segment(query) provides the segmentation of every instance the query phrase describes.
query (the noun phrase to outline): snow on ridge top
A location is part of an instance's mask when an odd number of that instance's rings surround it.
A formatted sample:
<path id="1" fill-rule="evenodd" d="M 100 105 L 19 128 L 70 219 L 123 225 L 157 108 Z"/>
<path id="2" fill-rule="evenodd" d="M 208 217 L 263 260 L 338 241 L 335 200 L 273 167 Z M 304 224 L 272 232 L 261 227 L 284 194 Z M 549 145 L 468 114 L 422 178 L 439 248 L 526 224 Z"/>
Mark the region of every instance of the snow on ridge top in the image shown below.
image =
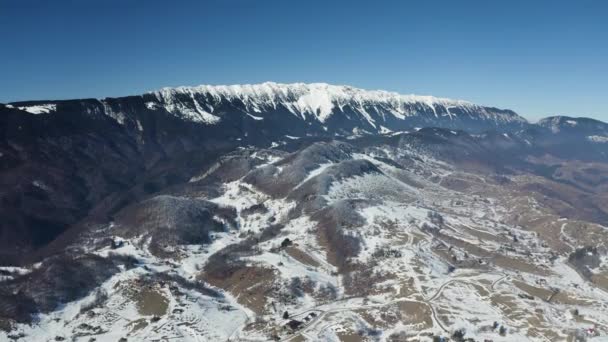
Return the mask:
<path id="1" fill-rule="evenodd" d="M 226 85 L 209 85 L 170 87 L 166 87 L 152 93 L 157 94 L 186 93 L 191 92 L 208 94 L 215 97 L 238 98 L 244 98 L 275 99 L 304 96 L 310 94 L 328 96 L 332 101 L 341 102 L 347 100 L 353 100 L 369 102 L 382 102 L 395 104 L 400 103 L 406 103 L 410 104 L 423 103 L 431 105 L 474 107 L 480 107 L 468 101 L 421 95 L 407 95 L 381 90 L 367 90 L 345 85 L 335 85 L 324 83 L 284 83 L 267 82 L 258 84 Z"/>
<path id="2" fill-rule="evenodd" d="M 344 107 L 348 106 L 357 112 L 373 126 L 377 126 L 368 111 L 373 111 L 390 114 L 400 119 L 418 114 L 423 107 L 426 112 L 432 112 L 437 117 L 441 115 L 453 118 L 459 116 L 455 113 L 466 113 L 473 114 L 482 118 L 505 122 L 526 122 L 523 118 L 515 114 L 504 114 L 467 101 L 442 98 L 431 96 L 407 95 L 381 90 L 367 90 L 345 85 L 333 85 L 325 83 L 293 83 L 289 84 L 269 82 L 259 84 L 183 86 L 174 88 L 164 88 L 150 93 L 156 96 L 159 101 L 167 103 L 174 109 L 173 105 L 177 97 L 197 97 L 209 107 L 208 113 L 213 113 L 213 104 L 225 101 L 235 101 L 242 102 L 248 112 L 262 112 L 266 110 L 276 109 L 280 105 L 286 108 L 293 114 L 305 120 L 306 114 L 314 116 L 321 122 L 325 122 L 335 111 L 342 111 Z"/>
<path id="3" fill-rule="evenodd" d="M 56 105 L 54 104 L 40 104 L 38 105 L 20 106 L 19 109 L 22 110 L 26 111 L 32 114 L 45 114 L 50 113 L 56 110 Z M 12 105 L 11 108 L 13 107 Z"/>

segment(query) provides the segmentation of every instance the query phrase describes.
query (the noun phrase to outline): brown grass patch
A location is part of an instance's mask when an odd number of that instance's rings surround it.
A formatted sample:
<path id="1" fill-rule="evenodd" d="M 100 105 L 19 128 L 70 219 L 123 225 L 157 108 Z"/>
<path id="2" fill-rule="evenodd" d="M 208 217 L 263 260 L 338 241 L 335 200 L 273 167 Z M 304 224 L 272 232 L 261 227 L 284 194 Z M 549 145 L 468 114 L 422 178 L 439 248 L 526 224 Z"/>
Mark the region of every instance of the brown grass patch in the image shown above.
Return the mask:
<path id="1" fill-rule="evenodd" d="M 431 317 L 432 313 L 428 305 L 422 302 L 408 301 L 401 301 L 380 308 L 356 310 L 355 312 L 359 315 L 375 329 L 386 329 L 395 326 L 399 321 L 406 325 L 412 325 L 416 327 L 416 330 L 423 330 L 432 327 L 433 322 Z"/>
<path id="2" fill-rule="evenodd" d="M 349 329 L 348 331 L 341 331 L 336 333 L 341 342 L 361 342 L 366 341 L 366 339 L 355 332 L 353 332 Z"/>
<path id="3" fill-rule="evenodd" d="M 301 335 L 297 335 L 288 341 L 293 342 L 304 342 L 309 341 Z"/>
<path id="4" fill-rule="evenodd" d="M 315 268 L 321 266 L 318 262 L 305 252 L 298 248 L 293 246 L 288 246 L 290 247 L 285 248 L 286 253 L 299 262 L 303 264 L 311 266 Z"/>
<path id="5" fill-rule="evenodd" d="M 427 304 L 419 302 L 407 301 L 397 302 L 397 305 L 402 313 L 402 322 L 405 324 L 414 324 L 418 325 L 420 330 L 431 328 L 433 324 L 432 319 L 432 314 L 430 309 Z"/>
<path id="6" fill-rule="evenodd" d="M 269 295 L 272 291 L 272 285 L 275 280 L 274 271 L 271 269 L 252 266 L 244 266 L 234 271 L 227 277 L 221 278 L 205 277 L 205 280 L 210 284 L 230 292 L 236 297 L 239 303 L 246 306 L 257 314 L 261 314 L 265 312 L 265 307 L 269 299 Z"/>
<path id="7" fill-rule="evenodd" d="M 387 293 L 393 293 L 394 291 L 392 284 L 384 286 L 383 282 L 396 279 L 395 275 L 391 273 L 383 273 L 374 269 L 373 265 L 368 265 L 367 267 L 359 271 L 355 271 L 343 274 L 342 281 L 346 295 L 359 296 L 365 296 L 382 294 Z"/>
<path id="8" fill-rule="evenodd" d="M 471 284 L 480 295 L 480 296 L 485 297 L 489 296 L 490 294 L 490 292 L 489 292 L 482 286 L 481 285 L 472 283 L 473 284 Z"/>
<path id="9" fill-rule="evenodd" d="M 549 289 L 541 288 L 534 286 L 528 284 L 518 280 L 513 280 L 512 282 L 517 288 L 533 297 L 538 298 L 543 300 L 547 300 L 553 293 L 553 291 Z"/>
<path id="10" fill-rule="evenodd" d="M 601 274 L 596 274 L 592 275 L 591 280 L 595 285 L 599 287 L 605 291 L 608 291 L 608 275 L 604 273 L 599 273 Z"/>
<path id="11" fill-rule="evenodd" d="M 551 328 L 553 327 L 548 327 L 545 320 L 541 315 L 537 313 L 527 319 L 528 325 L 527 335 L 533 337 L 540 338 L 538 337 L 544 336 L 543 340 L 558 341 L 564 337 L 560 335 Z"/>
<path id="12" fill-rule="evenodd" d="M 534 274 L 542 276 L 549 276 L 553 274 L 548 270 L 540 268 L 521 259 L 517 258 L 513 258 L 502 255 L 497 255 L 492 258 L 493 263 L 499 267 L 522 272 Z"/>
<path id="13" fill-rule="evenodd" d="M 567 292 L 562 291 L 558 292 L 553 295 L 553 291 L 551 289 L 541 288 L 534 286 L 528 284 L 517 280 L 513 280 L 513 284 L 519 289 L 524 292 L 530 295 L 543 300 L 547 300 L 551 297 L 551 302 L 569 305 L 587 305 L 591 304 L 591 302 L 581 299 L 575 297 L 571 294 Z"/>
<path id="14" fill-rule="evenodd" d="M 161 316 L 166 314 L 168 308 L 169 300 L 161 293 L 155 289 L 151 289 L 147 288 L 140 291 L 136 294 L 135 298 L 138 311 L 141 315 L 152 316 Z"/>
<path id="15" fill-rule="evenodd" d="M 353 311 L 356 313 L 375 329 L 383 329 L 388 328 L 394 325 L 400 321 L 401 315 L 396 306 L 389 306 L 387 307 L 383 307 L 379 309 L 363 309 Z"/>
<path id="16" fill-rule="evenodd" d="M 524 318 L 527 314 L 520 309 L 515 301 L 513 296 L 509 296 L 500 294 L 495 294 L 490 297 L 490 300 L 493 306 L 497 308 L 508 318 L 514 320 L 518 320 Z"/>
<path id="17" fill-rule="evenodd" d="M 483 241 L 487 240 L 492 241 L 498 243 L 507 243 L 511 241 L 511 240 L 506 238 L 503 236 L 493 234 L 474 229 L 468 227 L 463 225 L 458 225 L 460 226 L 456 226 L 457 230 L 462 231 Z"/>

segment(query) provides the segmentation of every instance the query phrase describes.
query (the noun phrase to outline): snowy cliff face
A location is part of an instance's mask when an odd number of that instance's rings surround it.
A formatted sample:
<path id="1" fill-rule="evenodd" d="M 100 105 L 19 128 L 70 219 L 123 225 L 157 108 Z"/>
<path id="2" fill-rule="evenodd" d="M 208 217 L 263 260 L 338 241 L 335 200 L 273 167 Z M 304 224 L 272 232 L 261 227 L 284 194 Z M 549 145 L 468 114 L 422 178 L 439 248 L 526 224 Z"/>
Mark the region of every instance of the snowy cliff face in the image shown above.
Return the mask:
<path id="1" fill-rule="evenodd" d="M 306 84 L 302 83 L 282 84 L 268 82 L 263 84 L 247 85 L 215 86 L 204 85 L 193 87 L 166 88 L 152 93 L 156 100 L 147 102 L 146 106 L 151 109 L 163 109 L 183 119 L 209 124 L 215 124 L 221 120 L 224 112 L 229 108 L 255 120 L 263 120 L 272 113 L 286 112 L 303 121 L 319 123 L 327 131 L 351 130 L 355 128 L 369 132 L 383 132 L 420 126 L 437 126 L 478 130 L 521 126 L 526 124 L 526 120 L 511 111 L 479 106 L 466 101 L 445 99 L 428 96 L 404 95 L 380 90 L 370 91 L 347 86 L 340 86 L 321 83 Z"/>

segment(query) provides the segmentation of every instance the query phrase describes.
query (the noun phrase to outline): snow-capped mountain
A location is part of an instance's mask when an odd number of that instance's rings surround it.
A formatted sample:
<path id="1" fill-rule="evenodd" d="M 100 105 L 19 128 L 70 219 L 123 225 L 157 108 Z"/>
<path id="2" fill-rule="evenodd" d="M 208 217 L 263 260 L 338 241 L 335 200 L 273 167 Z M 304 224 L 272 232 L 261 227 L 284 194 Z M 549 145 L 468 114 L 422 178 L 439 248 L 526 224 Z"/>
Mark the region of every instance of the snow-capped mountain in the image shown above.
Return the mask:
<path id="1" fill-rule="evenodd" d="M 293 135 L 348 135 L 362 133 L 384 133 L 433 126 L 476 132 L 488 130 L 508 131 L 525 127 L 528 121 L 512 111 L 477 105 L 466 101 L 445 99 L 428 96 L 402 95 L 394 92 L 365 90 L 347 86 L 340 86 L 321 83 L 306 84 L 302 83 L 286 84 L 268 82 L 261 84 L 250 85 L 208 86 L 167 88 L 137 96 L 96 100 L 46 101 L 12 103 L 9 107 L 35 114 L 59 114 L 69 111 L 92 114 L 103 114 L 112 118 L 122 125 L 142 129 L 142 118 L 149 116 L 167 116 L 204 126 L 227 127 L 238 128 L 241 136 L 251 129 L 258 130 L 262 127 L 269 131 Z"/>
<path id="2" fill-rule="evenodd" d="M 306 84 L 302 83 L 286 84 L 268 82 L 263 84 L 245 85 L 215 86 L 204 85 L 193 87 L 166 88 L 152 93 L 158 102 L 152 101 L 145 103 L 148 108 L 163 108 L 175 115 L 188 120 L 210 124 L 218 123 L 222 118 L 223 109 L 231 108 L 256 120 L 263 120 L 273 112 L 287 112 L 304 121 L 319 123 L 326 130 L 337 131 L 345 127 L 333 126 L 341 122 L 347 126 L 373 132 L 381 132 L 411 128 L 416 125 L 428 125 L 470 129 L 480 129 L 503 128 L 524 125 L 527 121 L 511 111 L 479 106 L 466 101 L 441 98 L 430 96 L 404 95 L 380 90 L 372 91 L 346 86 L 340 86 L 321 83 Z"/>

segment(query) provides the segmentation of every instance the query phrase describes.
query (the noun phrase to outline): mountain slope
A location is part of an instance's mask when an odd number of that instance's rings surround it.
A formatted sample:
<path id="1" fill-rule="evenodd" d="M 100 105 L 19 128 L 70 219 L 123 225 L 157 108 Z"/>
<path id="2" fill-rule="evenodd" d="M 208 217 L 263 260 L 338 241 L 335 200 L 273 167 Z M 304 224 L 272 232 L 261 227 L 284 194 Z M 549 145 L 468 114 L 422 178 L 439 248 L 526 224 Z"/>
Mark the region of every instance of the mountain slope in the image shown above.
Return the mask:
<path id="1" fill-rule="evenodd" d="M 0 268 L 0 338 L 21 340 L 136 341 L 171 339 L 183 341 L 354 340 L 368 341 L 437 340 L 440 336 L 502 341 L 572 340 L 592 324 L 597 334 L 607 334 L 608 264 L 606 245 L 608 163 L 587 163 L 539 155 L 515 135 L 495 133 L 475 134 L 437 128 L 424 128 L 414 132 L 338 139 L 306 138 L 280 140 L 276 148 L 242 147 L 194 167 L 190 178 L 167 185 L 157 184 L 158 190 L 130 199 L 131 203 L 94 225 L 85 225 L 62 250 L 36 264 Z"/>
<path id="2" fill-rule="evenodd" d="M 152 101 L 146 104 L 151 107 L 161 106 L 170 112 L 188 119 L 209 124 L 214 124 L 221 120 L 224 108 L 230 108 L 258 120 L 268 119 L 270 113 L 279 112 L 289 113 L 305 121 L 322 125 L 326 131 L 349 133 L 349 129 L 357 128 L 372 132 L 379 132 L 412 128 L 417 125 L 459 128 L 474 130 L 512 127 L 524 125 L 527 121 L 511 111 L 479 106 L 466 101 L 437 98 L 430 96 L 402 95 L 397 93 L 384 91 L 370 91 L 347 86 L 339 86 L 322 83 L 305 84 L 301 83 L 289 84 L 267 83 L 252 85 L 210 86 L 167 88 L 152 93 L 157 97 L 158 103 Z"/>
<path id="3" fill-rule="evenodd" d="M 208 86 L 169 88 L 141 95 L 116 98 L 18 102 L 0 106 L 0 184 L 4 190 L 0 193 L 0 214 L 4 219 L 0 224 L 0 263 L 14 263 L 44 248 L 68 230 L 77 231 L 91 220 L 104 219 L 133 201 L 190 178 L 201 168 L 223 154 L 240 146 L 270 146 L 314 139 L 384 134 L 427 127 L 441 127 L 460 131 L 466 145 L 467 133 L 495 131 L 507 134 L 488 133 L 502 153 L 517 154 L 524 150 L 528 153 L 535 149 L 569 157 L 606 160 L 606 133 L 597 130 L 574 133 L 586 126 L 582 123 L 575 127 L 564 127 L 556 131 L 555 125 L 567 125 L 571 119 L 553 119 L 532 125 L 512 111 L 480 106 L 465 101 L 365 90 L 352 87 L 323 84 L 282 84 L 268 83 L 254 85 Z M 497 160 L 501 157 L 490 148 L 486 154 Z M 464 148 L 453 156 L 460 156 L 468 150 Z"/>
<path id="4" fill-rule="evenodd" d="M 321 83 L 305 84 L 301 83 L 283 84 L 269 82 L 255 85 L 209 86 L 168 88 L 138 96 L 93 101 L 29 102 L 14 103 L 9 106 L 35 114 L 53 114 L 80 107 L 80 111 L 93 115 L 101 113 L 113 118 L 120 124 L 143 129 L 141 119 L 151 113 L 158 115 L 170 115 L 186 121 L 208 126 L 213 125 L 238 127 L 246 134 L 250 127 L 263 127 L 285 134 L 320 134 L 324 133 L 348 135 L 359 131 L 373 133 L 379 133 L 431 126 L 466 130 L 473 132 L 493 129 L 504 131 L 526 126 L 526 120 L 511 111 L 476 105 L 466 101 L 437 98 L 430 96 L 403 95 L 384 91 L 370 91 L 347 86 L 338 86 Z"/>
<path id="5" fill-rule="evenodd" d="M 552 116 L 540 120 L 537 124 L 538 126 L 546 128 L 550 130 L 554 133 L 567 134 L 584 134 L 590 136 L 596 135 L 599 136 L 604 136 L 608 135 L 608 124 L 594 119 L 581 117 L 577 118 L 565 116 Z"/>

